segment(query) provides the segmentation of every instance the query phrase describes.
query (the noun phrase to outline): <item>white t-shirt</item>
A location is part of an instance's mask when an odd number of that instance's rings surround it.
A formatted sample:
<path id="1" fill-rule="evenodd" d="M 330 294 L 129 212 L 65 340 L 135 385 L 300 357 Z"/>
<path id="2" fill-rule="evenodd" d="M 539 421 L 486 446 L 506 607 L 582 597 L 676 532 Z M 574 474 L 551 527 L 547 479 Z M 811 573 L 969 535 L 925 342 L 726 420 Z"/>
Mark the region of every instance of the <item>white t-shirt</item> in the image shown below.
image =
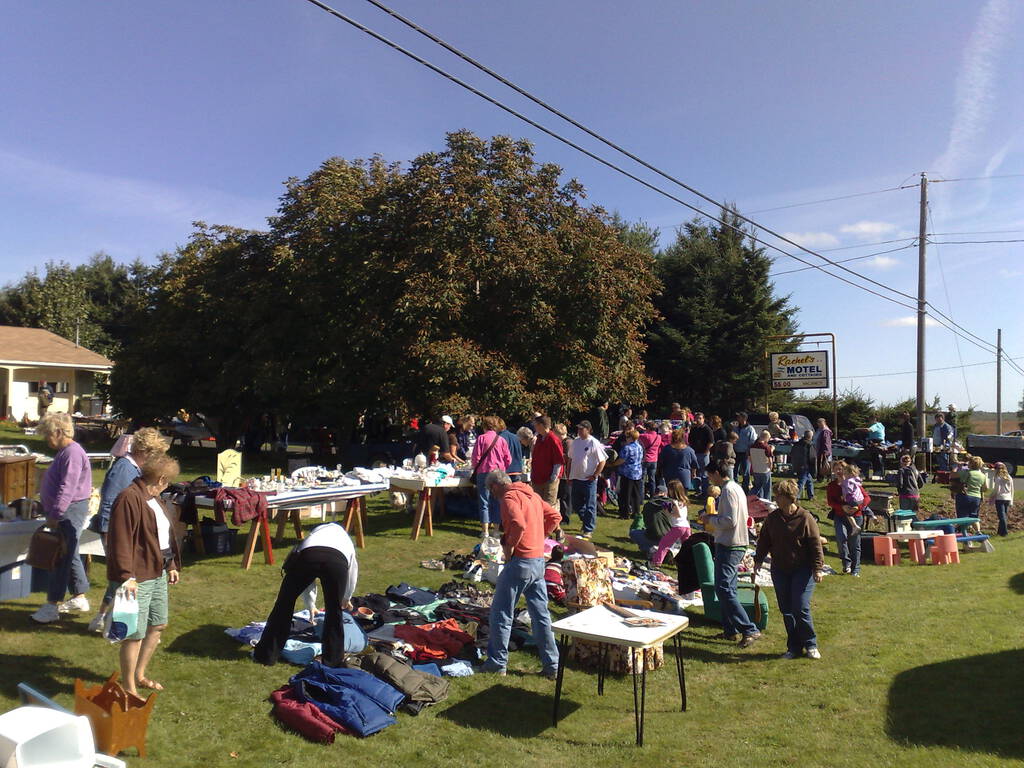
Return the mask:
<path id="1" fill-rule="evenodd" d="M 170 523 L 166 516 L 164 509 L 160 502 L 155 497 L 148 500 L 147 504 L 154 513 L 158 531 L 158 543 L 161 550 L 167 550 L 171 548 L 171 530 Z"/>
<path id="2" fill-rule="evenodd" d="M 586 439 L 576 438 L 571 441 L 569 448 L 569 456 L 571 463 L 569 480 L 585 480 L 594 474 L 599 464 L 606 460 L 607 455 L 601 442 L 592 435 Z"/>
<path id="3" fill-rule="evenodd" d="M 672 499 L 672 503 L 674 508 L 674 513 L 671 519 L 671 526 L 678 528 L 689 528 L 690 526 L 688 519 L 688 512 L 686 503 L 678 500 Z"/>
<path id="4" fill-rule="evenodd" d="M 749 451 L 750 464 L 752 473 L 765 474 L 771 471 L 771 467 L 765 449 L 751 447 Z"/>
<path id="5" fill-rule="evenodd" d="M 358 565 L 354 546 L 352 541 L 344 527 L 337 523 L 327 523 L 316 527 L 296 546 L 296 551 L 301 551 L 313 547 L 325 547 L 337 550 L 345 557 L 348 563 L 348 577 L 346 589 L 341 599 L 342 603 L 347 603 L 354 592 L 358 578 Z"/>

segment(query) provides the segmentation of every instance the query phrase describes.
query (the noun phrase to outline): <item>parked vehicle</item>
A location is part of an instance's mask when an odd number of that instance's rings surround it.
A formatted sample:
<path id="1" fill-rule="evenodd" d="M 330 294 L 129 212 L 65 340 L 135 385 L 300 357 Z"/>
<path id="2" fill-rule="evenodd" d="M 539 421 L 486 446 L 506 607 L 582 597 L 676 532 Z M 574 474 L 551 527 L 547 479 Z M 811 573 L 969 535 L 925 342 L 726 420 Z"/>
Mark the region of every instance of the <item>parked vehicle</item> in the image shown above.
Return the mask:
<path id="1" fill-rule="evenodd" d="M 1017 467 L 1024 466 L 1024 436 L 986 435 L 980 435 L 968 434 L 966 440 L 965 446 L 968 453 L 978 456 L 988 463 L 1001 462 L 1005 465 L 1011 477 L 1015 475 Z"/>

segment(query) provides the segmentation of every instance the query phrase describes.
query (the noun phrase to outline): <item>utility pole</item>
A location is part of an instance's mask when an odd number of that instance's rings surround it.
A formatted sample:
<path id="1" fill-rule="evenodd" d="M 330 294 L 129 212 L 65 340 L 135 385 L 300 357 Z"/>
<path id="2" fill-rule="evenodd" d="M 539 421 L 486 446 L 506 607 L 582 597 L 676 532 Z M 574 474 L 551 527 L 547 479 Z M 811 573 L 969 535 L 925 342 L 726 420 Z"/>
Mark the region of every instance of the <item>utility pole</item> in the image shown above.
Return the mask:
<path id="1" fill-rule="evenodd" d="M 1002 418 L 1001 395 L 1001 370 L 1002 358 L 1001 335 L 1001 329 L 997 329 L 997 341 L 996 396 L 996 435 L 1002 435 Z"/>
<path id="2" fill-rule="evenodd" d="M 917 346 L 916 416 L 918 435 L 925 436 L 925 341 L 926 317 L 926 246 L 927 224 L 927 175 L 922 171 L 920 185 L 919 255 L 918 273 Z"/>

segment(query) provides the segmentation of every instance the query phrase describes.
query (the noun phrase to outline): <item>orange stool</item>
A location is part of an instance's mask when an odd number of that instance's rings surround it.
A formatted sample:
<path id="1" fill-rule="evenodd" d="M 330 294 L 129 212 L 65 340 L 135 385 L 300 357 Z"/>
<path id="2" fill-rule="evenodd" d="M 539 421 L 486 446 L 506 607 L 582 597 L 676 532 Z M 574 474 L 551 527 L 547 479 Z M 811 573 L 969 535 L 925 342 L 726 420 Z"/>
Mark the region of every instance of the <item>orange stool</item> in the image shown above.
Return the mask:
<path id="1" fill-rule="evenodd" d="M 955 534 L 944 534 L 936 537 L 934 546 L 931 549 L 932 564 L 945 564 L 960 563 L 959 550 Z"/>
<path id="2" fill-rule="evenodd" d="M 893 566 L 900 562 L 900 554 L 894 541 L 887 537 L 879 536 L 874 538 L 873 543 L 875 564 L 880 565 Z"/>

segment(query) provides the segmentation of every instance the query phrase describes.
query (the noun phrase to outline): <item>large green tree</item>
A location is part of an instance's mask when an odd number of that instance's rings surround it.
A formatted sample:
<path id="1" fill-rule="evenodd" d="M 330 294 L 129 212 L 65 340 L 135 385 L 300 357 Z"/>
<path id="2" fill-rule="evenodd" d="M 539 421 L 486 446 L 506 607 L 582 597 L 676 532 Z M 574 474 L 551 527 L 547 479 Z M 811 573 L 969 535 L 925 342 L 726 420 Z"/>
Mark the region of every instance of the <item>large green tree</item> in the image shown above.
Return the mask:
<path id="1" fill-rule="evenodd" d="M 382 408 L 411 412 L 497 411 L 511 416 L 539 408 L 559 414 L 586 408 L 597 395 L 642 399 L 649 383 L 643 367 L 644 332 L 655 313 L 649 296 L 656 286 L 652 256 L 619 240 L 619 231 L 601 208 L 585 205 L 583 188 L 574 180 L 562 181 L 559 167 L 536 162 L 530 143 L 499 136 L 488 141 L 461 131 L 448 135 L 444 151 L 420 155 L 405 168 L 375 158 L 361 162 L 332 158 L 305 179 L 290 179 L 268 233 L 200 226 L 189 245 L 163 260 L 135 322 L 147 328 L 147 339 L 119 353 L 114 380 L 115 399 L 126 411 L 172 412 L 181 406 L 215 416 L 218 441 L 226 444 L 264 411 L 284 412 L 300 423 L 336 425 L 344 433 L 361 412 Z"/>
<path id="2" fill-rule="evenodd" d="M 647 371 L 655 381 L 650 398 L 661 407 L 675 400 L 695 408 L 712 409 L 724 414 L 754 404 L 755 399 L 764 400 L 766 368 L 764 357 L 768 336 L 794 333 L 796 311 L 785 297 L 777 296 L 768 275 L 771 260 L 740 231 L 742 224 L 733 211 L 723 210 L 722 217 L 730 226 L 693 221 L 678 230 L 675 241 L 657 257 L 655 272 L 663 287 L 654 302 L 662 318 L 648 330 Z"/>

